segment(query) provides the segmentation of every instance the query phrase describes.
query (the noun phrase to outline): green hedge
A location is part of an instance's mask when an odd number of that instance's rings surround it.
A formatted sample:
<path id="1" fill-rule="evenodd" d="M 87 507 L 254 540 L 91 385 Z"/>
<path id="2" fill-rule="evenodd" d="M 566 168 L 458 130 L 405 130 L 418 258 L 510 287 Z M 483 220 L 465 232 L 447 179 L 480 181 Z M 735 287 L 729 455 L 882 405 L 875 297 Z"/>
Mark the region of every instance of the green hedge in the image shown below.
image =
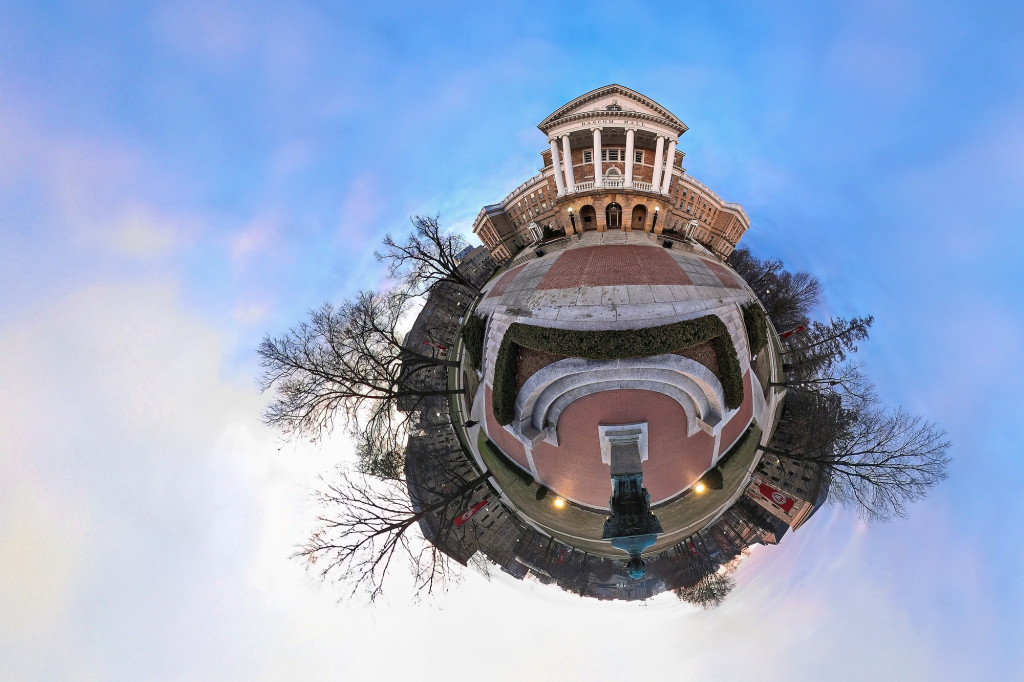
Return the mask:
<path id="1" fill-rule="evenodd" d="M 707 472 L 702 478 L 701 481 L 708 489 L 715 490 L 722 490 L 724 486 L 724 478 L 721 471 L 717 466 Z"/>
<path id="2" fill-rule="evenodd" d="M 758 303 L 753 303 L 743 308 L 743 315 L 744 323 L 750 345 L 750 351 L 752 355 L 756 354 L 767 344 L 768 340 L 767 319 L 763 309 Z"/>
<path id="3" fill-rule="evenodd" d="M 726 405 L 730 410 L 740 406 L 743 399 L 742 376 L 738 358 L 726 325 L 716 315 L 707 315 L 696 319 L 642 329 L 589 331 L 560 329 L 515 323 L 510 326 L 502 340 L 495 362 L 493 389 L 494 416 L 502 426 L 509 424 L 514 420 L 517 370 L 520 346 L 543 352 L 592 359 L 615 359 L 650 356 L 678 351 L 704 342 L 710 342 L 716 354 Z"/>
<path id="4" fill-rule="evenodd" d="M 481 366 L 486 325 L 486 319 L 475 315 L 470 315 L 464 324 L 461 331 L 461 335 L 471 365 L 473 369 L 480 370 Z"/>

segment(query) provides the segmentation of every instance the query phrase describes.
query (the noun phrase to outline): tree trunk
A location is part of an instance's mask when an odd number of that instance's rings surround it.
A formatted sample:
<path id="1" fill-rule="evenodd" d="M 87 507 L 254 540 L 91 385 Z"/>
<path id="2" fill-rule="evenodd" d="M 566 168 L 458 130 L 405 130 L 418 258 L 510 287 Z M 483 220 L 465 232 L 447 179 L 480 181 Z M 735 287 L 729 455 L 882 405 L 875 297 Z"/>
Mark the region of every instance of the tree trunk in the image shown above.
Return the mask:
<path id="1" fill-rule="evenodd" d="M 430 505 L 422 509 L 412 516 L 414 520 L 418 520 L 428 513 L 432 513 L 445 507 L 453 501 L 464 494 L 474 489 L 489 478 L 489 472 L 485 471 L 478 477 L 469 481 L 463 485 L 456 491 L 446 496 L 440 501 Z"/>

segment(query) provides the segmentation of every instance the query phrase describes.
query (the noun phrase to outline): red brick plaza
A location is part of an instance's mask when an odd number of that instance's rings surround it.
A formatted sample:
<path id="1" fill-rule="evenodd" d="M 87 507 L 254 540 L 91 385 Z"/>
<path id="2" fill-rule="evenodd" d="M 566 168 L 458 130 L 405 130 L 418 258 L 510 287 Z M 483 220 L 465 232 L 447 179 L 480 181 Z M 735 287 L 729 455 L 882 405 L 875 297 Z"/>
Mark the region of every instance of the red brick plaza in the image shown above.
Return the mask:
<path id="1" fill-rule="evenodd" d="M 714 314 L 721 316 L 729 329 L 742 360 L 744 397 L 739 408 L 700 418 L 716 422 L 697 425 L 676 397 L 642 386 L 649 369 L 621 370 L 622 379 L 589 393 L 587 389 L 560 410 L 552 439 L 521 432 L 517 424 L 501 427 L 493 415 L 493 365 L 486 362 L 482 397 L 486 432 L 499 448 L 543 485 L 567 499 L 589 507 L 607 508 L 610 494 L 610 465 L 602 460 L 599 426 L 647 423 L 647 454 L 643 463 L 644 481 L 654 505 L 672 499 L 691 487 L 743 434 L 754 416 L 754 394 L 740 306 L 750 302 L 750 293 L 740 285 L 732 272 L 699 249 L 666 249 L 648 235 L 621 233 L 617 235 L 586 234 L 584 240 L 570 242 L 566 248 L 515 266 L 492 283 L 477 311 L 491 318 L 485 355 L 493 362 L 502 334 L 511 322 L 581 330 L 643 328 Z M 679 384 L 694 394 L 695 404 L 704 399 L 685 376 Z M 722 389 L 718 385 L 706 390 L 711 394 Z"/>

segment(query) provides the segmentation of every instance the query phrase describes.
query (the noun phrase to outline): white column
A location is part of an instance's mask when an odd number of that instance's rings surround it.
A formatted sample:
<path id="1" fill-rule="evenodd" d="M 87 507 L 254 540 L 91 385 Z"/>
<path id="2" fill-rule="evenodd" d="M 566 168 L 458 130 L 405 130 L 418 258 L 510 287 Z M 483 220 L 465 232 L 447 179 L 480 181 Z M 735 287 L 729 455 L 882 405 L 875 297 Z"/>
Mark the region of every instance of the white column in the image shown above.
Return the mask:
<path id="1" fill-rule="evenodd" d="M 665 168 L 663 181 L 661 189 L 661 193 L 666 194 L 669 192 L 672 175 L 672 170 L 674 163 L 674 155 L 676 148 L 678 142 L 674 138 L 670 140 L 666 156 Z"/>
<path id="2" fill-rule="evenodd" d="M 603 187 L 603 174 L 601 156 L 601 128 L 593 128 L 593 134 L 594 164 L 595 182 L 594 187 L 599 188 Z"/>
<path id="3" fill-rule="evenodd" d="M 632 129 L 627 129 L 626 134 L 626 152 L 625 175 L 625 187 L 629 188 L 633 187 L 634 142 L 634 137 L 635 131 Z"/>
<path id="4" fill-rule="evenodd" d="M 570 145 L 569 134 L 562 136 L 562 148 L 563 152 L 565 177 L 567 192 L 575 192 L 575 186 Z"/>
<path id="5" fill-rule="evenodd" d="M 549 139 L 556 188 L 558 196 L 562 196 L 566 193 L 562 175 L 562 170 L 560 166 L 560 156 L 556 138 Z"/>
<path id="6" fill-rule="evenodd" d="M 654 165 L 652 181 L 652 191 L 657 192 L 660 186 L 663 164 L 662 155 L 663 157 L 664 141 L 664 137 L 659 135 L 657 138 L 654 161 Z"/>

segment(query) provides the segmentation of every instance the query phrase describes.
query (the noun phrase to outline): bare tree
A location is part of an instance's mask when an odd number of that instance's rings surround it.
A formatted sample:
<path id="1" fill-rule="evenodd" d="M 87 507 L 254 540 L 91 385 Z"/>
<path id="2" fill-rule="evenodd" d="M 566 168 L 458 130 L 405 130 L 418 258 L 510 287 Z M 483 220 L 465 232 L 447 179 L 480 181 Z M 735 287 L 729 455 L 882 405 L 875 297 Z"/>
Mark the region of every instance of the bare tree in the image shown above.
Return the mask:
<path id="1" fill-rule="evenodd" d="M 854 362 L 844 362 L 827 366 L 817 375 L 801 378 L 794 378 L 781 382 L 772 382 L 771 386 L 787 387 L 790 391 L 823 396 L 835 396 L 845 409 L 859 411 L 878 402 L 874 385 L 864 374 L 862 364 Z"/>
<path id="2" fill-rule="evenodd" d="M 421 481 L 414 488 L 402 477 L 381 480 L 341 473 L 340 479 L 319 492 L 318 499 L 325 511 L 318 517 L 319 525 L 308 541 L 294 555 L 317 567 L 321 578 L 351 584 L 351 595 L 363 589 L 372 601 L 381 595 L 387 578 L 396 561 L 407 561 L 412 571 L 415 593 L 418 597 L 445 586 L 456 574 L 456 561 L 442 550 L 451 541 L 450 535 L 461 531 L 453 521 L 464 513 L 480 487 L 484 485 L 486 474 L 469 478 L 448 470 L 449 476 L 443 485 Z M 424 525 L 434 537 L 427 540 L 423 535 Z"/>
<path id="3" fill-rule="evenodd" d="M 791 273 L 785 269 L 781 260 L 777 259 L 761 260 L 753 256 L 746 248 L 741 247 L 734 250 L 730 255 L 728 261 L 735 271 L 749 284 L 763 304 L 769 317 L 777 328 L 786 329 L 807 323 L 809 314 L 820 301 L 822 293 L 819 281 L 809 273 L 803 272 Z"/>
<path id="4" fill-rule="evenodd" d="M 783 262 L 778 259 L 759 260 L 745 247 L 740 246 L 735 249 L 727 259 L 730 266 L 759 294 L 769 287 L 774 283 L 776 275 L 783 270 Z"/>
<path id="5" fill-rule="evenodd" d="M 792 273 L 782 272 L 776 277 L 776 281 L 768 288 L 764 297 L 768 314 L 776 326 L 782 329 L 792 328 L 801 324 L 805 324 L 811 311 L 819 303 L 821 296 L 821 289 L 819 281 L 809 273 L 803 272 Z"/>
<path id="6" fill-rule="evenodd" d="M 405 344 L 399 326 L 410 305 L 410 295 L 400 289 L 381 293 L 365 292 L 336 308 L 329 303 L 310 313 L 311 318 L 278 337 L 266 336 L 258 349 L 264 371 L 258 383 L 263 391 L 275 389 L 275 396 L 264 412 L 264 421 L 290 435 L 300 435 L 316 440 L 333 429 L 337 418 L 357 436 L 363 471 L 377 475 L 394 477 L 402 465 L 401 457 L 409 425 L 409 415 L 417 411 L 425 398 L 461 393 L 461 389 L 448 389 L 442 367 L 457 366 L 458 362 L 416 352 Z"/>
<path id="7" fill-rule="evenodd" d="M 374 253 L 377 259 L 388 263 L 390 276 L 404 281 L 414 290 L 421 293 L 434 289 L 444 281 L 479 294 L 480 288 L 469 275 L 460 268 L 459 256 L 469 245 L 460 234 L 443 231 L 437 217 L 416 216 L 411 219 L 415 230 L 404 243 L 396 242 L 390 234 L 385 236 L 383 250 Z"/>
<path id="8" fill-rule="evenodd" d="M 933 486 L 946 478 L 949 442 L 944 431 L 921 417 L 907 414 L 902 408 L 887 410 L 872 404 L 858 410 L 844 409 L 838 400 L 806 400 L 787 416 L 789 431 L 797 435 L 786 447 L 758 446 L 761 450 L 779 459 L 818 465 L 829 479 L 829 500 L 857 509 L 866 520 L 883 521 L 906 515 L 906 505 L 924 497 Z"/>

